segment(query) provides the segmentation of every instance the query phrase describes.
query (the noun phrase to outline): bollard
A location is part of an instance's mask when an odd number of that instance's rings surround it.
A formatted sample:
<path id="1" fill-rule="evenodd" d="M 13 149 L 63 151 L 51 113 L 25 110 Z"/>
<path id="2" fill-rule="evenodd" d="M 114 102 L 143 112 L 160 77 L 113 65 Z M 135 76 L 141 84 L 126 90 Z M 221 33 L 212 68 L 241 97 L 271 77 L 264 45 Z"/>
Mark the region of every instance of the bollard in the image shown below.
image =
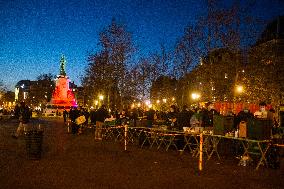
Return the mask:
<path id="1" fill-rule="evenodd" d="M 125 140 L 124 143 L 125 141 L 124 149 L 126 152 L 127 148 L 127 137 L 128 127 L 126 123 L 125 127 L 125 131 L 124 136 L 125 134 L 124 138 L 125 136 Z"/>
<path id="2" fill-rule="evenodd" d="M 67 133 L 71 133 L 70 124 L 68 120 L 67 125 Z"/>
<path id="3" fill-rule="evenodd" d="M 203 169 L 202 165 L 203 161 L 202 163 L 203 159 L 203 156 L 202 158 L 203 154 L 203 135 L 201 132 L 200 137 L 200 149 L 199 164 L 199 171 L 202 171 L 202 167 Z"/>

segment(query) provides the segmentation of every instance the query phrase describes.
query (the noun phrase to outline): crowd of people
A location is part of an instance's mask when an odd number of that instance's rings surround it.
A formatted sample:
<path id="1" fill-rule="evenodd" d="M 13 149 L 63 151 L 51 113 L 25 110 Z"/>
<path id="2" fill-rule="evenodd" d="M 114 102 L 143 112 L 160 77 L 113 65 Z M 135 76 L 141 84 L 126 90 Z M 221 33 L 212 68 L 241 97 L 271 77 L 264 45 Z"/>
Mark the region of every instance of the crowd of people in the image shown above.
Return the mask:
<path id="1" fill-rule="evenodd" d="M 106 118 L 111 118 L 111 120 L 115 120 L 116 125 L 122 125 L 127 124 L 135 127 L 139 124 L 139 126 L 145 126 L 149 128 L 153 127 L 158 120 L 168 127 L 169 130 L 183 130 L 184 127 L 213 127 L 213 115 L 221 115 L 214 107 L 212 102 L 207 102 L 204 107 L 200 107 L 190 108 L 185 105 L 180 109 L 175 105 L 170 106 L 169 111 L 158 111 L 150 108 L 146 111 L 139 109 L 125 109 L 119 112 L 118 110 L 111 112 L 107 111 L 106 106 L 102 104 L 102 107 L 97 110 L 91 110 L 89 113 L 87 110 L 80 107 L 76 108 L 72 108 L 68 113 L 65 109 L 63 113 L 64 121 L 66 122 L 68 116 L 73 124 L 72 129 L 72 133 L 78 133 L 79 127 L 76 123 L 76 119 L 84 114 L 85 119 L 85 123 L 81 125 L 89 123 L 97 128 L 98 131 L 96 135 L 96 139 L 101 140 L 101 128 Z M 265 102 L 259 104 L 260 107 L 258 111 L 253 114 L 248 108 L 248 106 L 244 106 L 243 110 L 236 114 L 231 111 L 227 112 L 226 116 L 230 116 L 234 117 L 234 126 L 237 130 L 238 125 L 242 122 L 246 122 L 250 119 L 254 117 L 259 118 L 263 118 L 272 119 L 274 126 L 279 125 L 275 116 L 275 112 L 273 109 L 267 110 Z M 143 125 L 140 124 L 142 119 L 144 120 Z"/>
<path id="2" fill-rule="evenodd" d="M 111 112 L 107 110 L 105 105 L 103 105 L 98 109 L 89 111 L 86 109 L 79 106 L 77 107 L 73 107 L 68 111 L 64 108 L 63 115 L 64 122 L 67 123 L 70 119 L 71 132 L 74 134 L 80 134 L 84 126 L 90 125 L 96 128 L 95 139 L 98 140 L 102 140 L 102 127 L 106 119 L 115 120 L 115 125 L 123 125 L 127 124 L 136 127 L 139 123 L 139 126 L 145 126 L 151 129 L 158 121 L 162 121 L 162 125 L 167 125 L 167 129 L 172 130 L 183 130 L 184 127 L 213 127 L 213 116 L 221 114 L 214 108 L 213 103 L 209 102 L 203 107 L 190 108 L 185 105 L 180 109 L 175 105 L 170 106 L 169 111 L 158 111 L 151 108 L 146 111 L 139 109 L 125 109 L 119 112 L 118 110 Z M 266 118 L 272 120 L 274 126 L 277 127 L 278 123 L 273 109 L 267 110 L 266 108 L 266 104 L 262 102 L 259 105 L 259 110 L 253 113 L 248 108 L 248 106 L 244 106 L 243 110 L 236 114 L 231 111 L 228 111 L 227 116 L 234 116 L 234 127 L 237 129 L 240 122 L 246 122 L 253 117 L 260 118 Z M 16 105 L 14 111 L 14 115 L 19 121 L 19 125 L 13 137 L 16 138 L 21 134 L 27 125 L 31 116 L 31 109 L 22 101 L 20 105 Z M 142 125 L 140 120 L 144 121 Z"/>

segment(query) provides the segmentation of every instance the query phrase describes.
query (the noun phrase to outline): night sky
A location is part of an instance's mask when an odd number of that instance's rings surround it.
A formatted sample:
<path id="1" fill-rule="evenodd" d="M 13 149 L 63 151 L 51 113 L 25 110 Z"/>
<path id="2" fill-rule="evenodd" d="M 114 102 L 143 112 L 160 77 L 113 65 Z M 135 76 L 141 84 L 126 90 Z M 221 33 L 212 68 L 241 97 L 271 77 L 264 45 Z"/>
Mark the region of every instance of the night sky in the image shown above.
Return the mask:
<path id="1" fill-rule="evenodd" d="M 80 85 L 80 76 L 82 75 L 87 64 L 86 59 L 89 52 L 98 50 L 98 34 L 105 27 L 110 24 L 113 18 L 127 25 L 129 31 L 133 34 L 133 38 L 135 45 L 139 48 L 139 53 L 146 54 L 153 52 L 159 49 L 160 43 L 164 43 L 168 49 L 172 49 L 176 41 L 182 34 L 185 27 L 188 23 L 195 23 L 197 16 L 206 12 L 206 3 L 202 0 L 123 0 L 56 0 L 0 0 L 0 79 L 11 91 L 19 80 L 26 79 L 34 80 L 40 74 L 46 73 L 59 74 L 59 63 L 61 54 L 65 55 L 67 62 L 66 72 L 76 84 Z M 272 19 L 279 15 L 284 15 L 284 0 L 258 0 L 255 8 L 251 14 L 254 14 L 265 19 Z"/>

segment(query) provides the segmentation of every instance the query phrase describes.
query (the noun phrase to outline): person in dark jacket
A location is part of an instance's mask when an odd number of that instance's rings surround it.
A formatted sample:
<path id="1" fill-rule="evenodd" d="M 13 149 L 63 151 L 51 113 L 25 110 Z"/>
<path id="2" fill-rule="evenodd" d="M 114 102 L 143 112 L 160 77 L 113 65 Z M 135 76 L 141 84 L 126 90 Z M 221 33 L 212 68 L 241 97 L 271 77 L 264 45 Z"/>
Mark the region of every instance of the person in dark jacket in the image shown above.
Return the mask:
<path id="1" fill-rule="evenodd" d="M 14 138 L 18 138 L 23 132 L 24 131 L 27 129 L 27 125 L 29 121 L 30 117 L 30 112 L 29 107 L 24 103 L 26 102 L 21 102 L 20 105 L 18 112 L 19 120 L 19 125 L 17 129 L 15 134 L 13 136 Z"/>
<path id="2" fill-rule="evenodd" d="M 176 106 L 175 105 L 171 105 L 170 110 L 170 111 L 167 115 L 168 121 L 170 124 L 169 130 L 170 129 L 176 129 L 177 127 L 177 123 L 178 111 Z"/>
<path id="3" fill-rule="evenodd" d="M 236 118 L 236 125 L 240 125 L 239 124 L 241 121 L 248 122 L 248 120 L 254 118 L 254 116 L 246 106 L 242 111 L 239 112 Z"/>
<path id="4" fill-rule="evenodd" d="M 79 106 L 78 108 L 74 107 L 70 110 L 69 115 L 69 117 L 71 121 L 72 134 L 78 134 L 79 129 L 79 125 L 76 124 L 76 119 L 82 114 Z"/>
<path id="5" fill-rule="evenodd" d="M 189 108 L 185 105 L 184 104 L 182 111 L 178 113 L 177 122 L 177 129 L 179 130 L 183 130 L 183 127 L 190 127 L 190 120 L 192 116 L 195 113 L 192 111 L 187 109 Z"/>
<path id="6" fill-rule="evenodd" d="M 66 123 L 68 115 L 68 113 L 66 109 L 64 107 L 63 113 L 64 123 Z"/>
<path id="7" fill-rule="evenodd" d="M 102 104 L 101 108 L 98 109 L 96 113 L 96 125 L 95 136 L 95 140 L 102 140 L 102 127 L 106 118 L 108 117 L 108 112 L 104 104 L 103 106 Z"/>
<path id="8" fill-rule="evenodd" d="M 90 118 L 91 124 L 93 127 L 96 123 L 96 110 L 91 110 L 90 114 Z"/>
<path id="9" fill-rule="evenodd" d="M 152 128 L 154 120 L 155 120 L 155 112 L 156 114 L 155 109 L 154 111 L 151 107 L 146 113 L 147 125 L 148 128 Z"/>
<path id="10" fill-rule="evenodd" d="M 218 111 L 214 109 L 214 106 L 212 102 L 208 102 L 207 104 L 206 102 L 206 107 L 204 110 L 203 108 L 201 112 L 202 120 L 202 127 L 212 127 L 213 125 L 213 116 L 215 115 L 219 115 L 219 112 Z"/>

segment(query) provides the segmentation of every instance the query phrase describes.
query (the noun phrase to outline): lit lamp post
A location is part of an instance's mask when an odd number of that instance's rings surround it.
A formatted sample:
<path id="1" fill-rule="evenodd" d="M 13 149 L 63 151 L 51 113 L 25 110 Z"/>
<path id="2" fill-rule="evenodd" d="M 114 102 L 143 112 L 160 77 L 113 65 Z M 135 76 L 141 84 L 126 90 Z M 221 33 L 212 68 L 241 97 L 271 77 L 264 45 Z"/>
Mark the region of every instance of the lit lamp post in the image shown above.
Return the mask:
<path id="1" fill-rule="evenodd" d="M 192 93 L 191 96 L 194 102 L 198 103 L 198 101 L 200 98 L 200 94 L 196 93 Z"/>
<path id="2" fill-rule="evenodd" d="M 165 98 L 161 100 L 163 101 L 162 107 L 162 111 L 165 111 L 167 108 L 167 99 Z"/>
<path id="3" fill-rule="evenodd" d="M 160 100 L 157 100 L 156 103 L 156 109 L 159 110 L 160 110 L 160 106 L 159 106 L 160 104 Z"/>
<path id="4" fill-rule="evenodd" d="M 95 100 L 95 104 L 96 110 L 98 107 L 97 108 L 98 105 L 98 100 Z"/>
<path id="5" fill-rule="evenodd" d="M 103 95 L 99 95 L 100 105 L 104 104 L 103 103 L 104 97 Z"/>
<path id="6" fill-rule="evenodd" d="M 236 112 L 235 107 L 235 106 L 237 95 L 241 95 L 239 94 L 243 93 L 244 89 L 242 85 L 236 85 L 235 89 L 235 93 L 233 105 L 234 114 Z"/>

